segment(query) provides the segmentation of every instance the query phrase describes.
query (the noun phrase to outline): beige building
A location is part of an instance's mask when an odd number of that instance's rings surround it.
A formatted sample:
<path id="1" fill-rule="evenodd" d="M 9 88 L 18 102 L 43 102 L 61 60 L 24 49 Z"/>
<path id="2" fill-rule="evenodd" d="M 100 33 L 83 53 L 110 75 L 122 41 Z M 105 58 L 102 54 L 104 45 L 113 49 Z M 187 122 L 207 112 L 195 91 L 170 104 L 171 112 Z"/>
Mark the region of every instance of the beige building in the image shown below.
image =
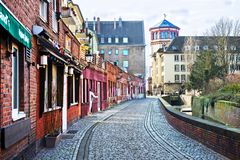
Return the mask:
<path id="1" fill-rule="evenodd" d="M 180 28 L 174 25 L 165 19 L 163 21 L 157 24 L 149 29 L 151 36 L 151 62 L 152 60 L 151 69 L 151 76 L 152 81 L 151 86 L 149 86 L 154 95 L 162 94 L 161 93 L 163 90 L 163 85 L 165 76 L 162 74 L 164 69 L 163 63 L 167 61 L 162 58 L 161 53 L 163 53 L 167 48 L 174 38 L 178 36 Z"/>

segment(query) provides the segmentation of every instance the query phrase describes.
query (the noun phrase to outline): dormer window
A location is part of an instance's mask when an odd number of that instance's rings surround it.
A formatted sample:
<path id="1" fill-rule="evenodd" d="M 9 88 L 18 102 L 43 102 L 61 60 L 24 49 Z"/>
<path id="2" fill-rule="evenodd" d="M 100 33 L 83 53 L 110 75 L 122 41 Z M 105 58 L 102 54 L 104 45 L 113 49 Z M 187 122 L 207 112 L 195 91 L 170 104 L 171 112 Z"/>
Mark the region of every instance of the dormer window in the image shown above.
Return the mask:
<path id="1" fill-rule="evenodd" d="M 208 50 L 208 46 L 206 45 L 204 45 L 203 48 L 203 50 Z"/>
<path id="2" fill-rule="evenodd" d="M 176 46 L 172 46 L 172 50 L 175 51 L 177 50 L 177 47 Z"/>
<path id="3" fill-rule="evenodd" d="M 199 46 L 197 44 L 195 47 L 195 51 L 198 51 L 199 50 Z"/>
<path id="4" fill-rule="evenodd" d="M 104 43 L 104 37 L 101 37 L 101 41 L 100 39 L 101 43 Z"/>
<path id="5" fill-rule="evenodd" d="M 128 37 L 123 37 L 123 43 L 128 43 Z"/>
<path id="6" fill-rule="evenodd" d="M 112 38 L 110 36 L 108 39 L 108 43 L 112 43 Z"/>
<path id="7" fill-rule="evenodd" d="M 186 52 L 187 51 L 191 49 L 192 48 L 188 45 L 186 46 L 185 47 Z"/>
<path id="8" fill-rule="evenodd" d="M 229 48 L 233 51 L 237 50 L 236 49 L 236 46 L 233 45 Z"/>
<path id="9" fill-rule="evenodd" d="M 115 43 L 119 43 L 119 38 L 117 36 L 115 39 Z"/>

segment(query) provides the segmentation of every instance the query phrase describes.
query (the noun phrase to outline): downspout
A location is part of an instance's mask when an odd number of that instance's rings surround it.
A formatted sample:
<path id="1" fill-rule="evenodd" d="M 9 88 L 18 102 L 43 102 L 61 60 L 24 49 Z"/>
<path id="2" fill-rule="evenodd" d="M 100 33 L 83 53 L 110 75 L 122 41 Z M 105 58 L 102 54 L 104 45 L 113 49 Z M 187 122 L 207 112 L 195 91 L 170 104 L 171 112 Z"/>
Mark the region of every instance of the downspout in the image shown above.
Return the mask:
<path id="1" fill-rule="evenodd" d="M 62 116 L 62 132 L 65 132 L 67 129 L 67 82 L 68 70 L 68 66 L 66 65 L 64 65 L 64 70 L 63 85 L 63 101 Z M 66 120 L 66 124 L 65 122 L 64 120 Z"/>

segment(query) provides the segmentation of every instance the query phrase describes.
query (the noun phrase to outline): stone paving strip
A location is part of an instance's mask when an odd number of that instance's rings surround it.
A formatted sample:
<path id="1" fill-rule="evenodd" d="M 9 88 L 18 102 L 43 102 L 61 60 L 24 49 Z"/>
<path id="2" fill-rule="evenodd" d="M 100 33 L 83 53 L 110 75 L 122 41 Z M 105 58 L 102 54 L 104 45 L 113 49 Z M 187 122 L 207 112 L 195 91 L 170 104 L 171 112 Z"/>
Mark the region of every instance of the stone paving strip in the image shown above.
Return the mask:
<path id="1" fill-rule="evenodd" d="M 74 136 L 67 134 L 67 136 L 63 134 L 63 137 L 59 143 L 56 147 L 52 149 L 44 148 L 40 151 L 34 159 L 35 160 L 75 160 L 77 157 L 78 150 L 82 139 L 84 136 L 87 130 L 96 123 L 102 121 L 106 118 L 116 113 L 130 105 L 134 103 L 135 103 L 136 99 L 131 101 L 125 102 L 121 104 L 112 107 L 102 112 L 95 113 L 89 116 L 87 116 L 79 120 L 71 126 L 68 130 L 71 131 L 77 131 L 74 135 Z"/>

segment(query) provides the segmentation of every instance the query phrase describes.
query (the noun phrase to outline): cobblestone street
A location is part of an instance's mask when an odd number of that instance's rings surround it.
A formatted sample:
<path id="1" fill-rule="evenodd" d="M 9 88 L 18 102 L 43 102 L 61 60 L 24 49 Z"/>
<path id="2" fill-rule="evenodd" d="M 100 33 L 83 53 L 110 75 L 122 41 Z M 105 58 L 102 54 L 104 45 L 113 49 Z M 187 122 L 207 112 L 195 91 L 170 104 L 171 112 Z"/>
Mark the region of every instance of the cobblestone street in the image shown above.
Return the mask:
<path id="1" fill-rule="evenodd" d="M 201 144 L 185 136 L 178 132 L 168 124 L 161 112 L 157 99 L 145 99 L 143 100 L 136 100 L 124 103 L 104 112 L 98 113 L 80 120 L 72 126 L 69 130 L 76 130 L 77 132 L 72 139 L 65 135 L 65 137 L 55 149 L 45 149 L 40 152 L 35 159 L 97 159 L 95 160 L 104 159 L 163 159 L 213 159 L 211 160 L 220 159 L 226 159 L 226 158 L 209 149 Z"/>

